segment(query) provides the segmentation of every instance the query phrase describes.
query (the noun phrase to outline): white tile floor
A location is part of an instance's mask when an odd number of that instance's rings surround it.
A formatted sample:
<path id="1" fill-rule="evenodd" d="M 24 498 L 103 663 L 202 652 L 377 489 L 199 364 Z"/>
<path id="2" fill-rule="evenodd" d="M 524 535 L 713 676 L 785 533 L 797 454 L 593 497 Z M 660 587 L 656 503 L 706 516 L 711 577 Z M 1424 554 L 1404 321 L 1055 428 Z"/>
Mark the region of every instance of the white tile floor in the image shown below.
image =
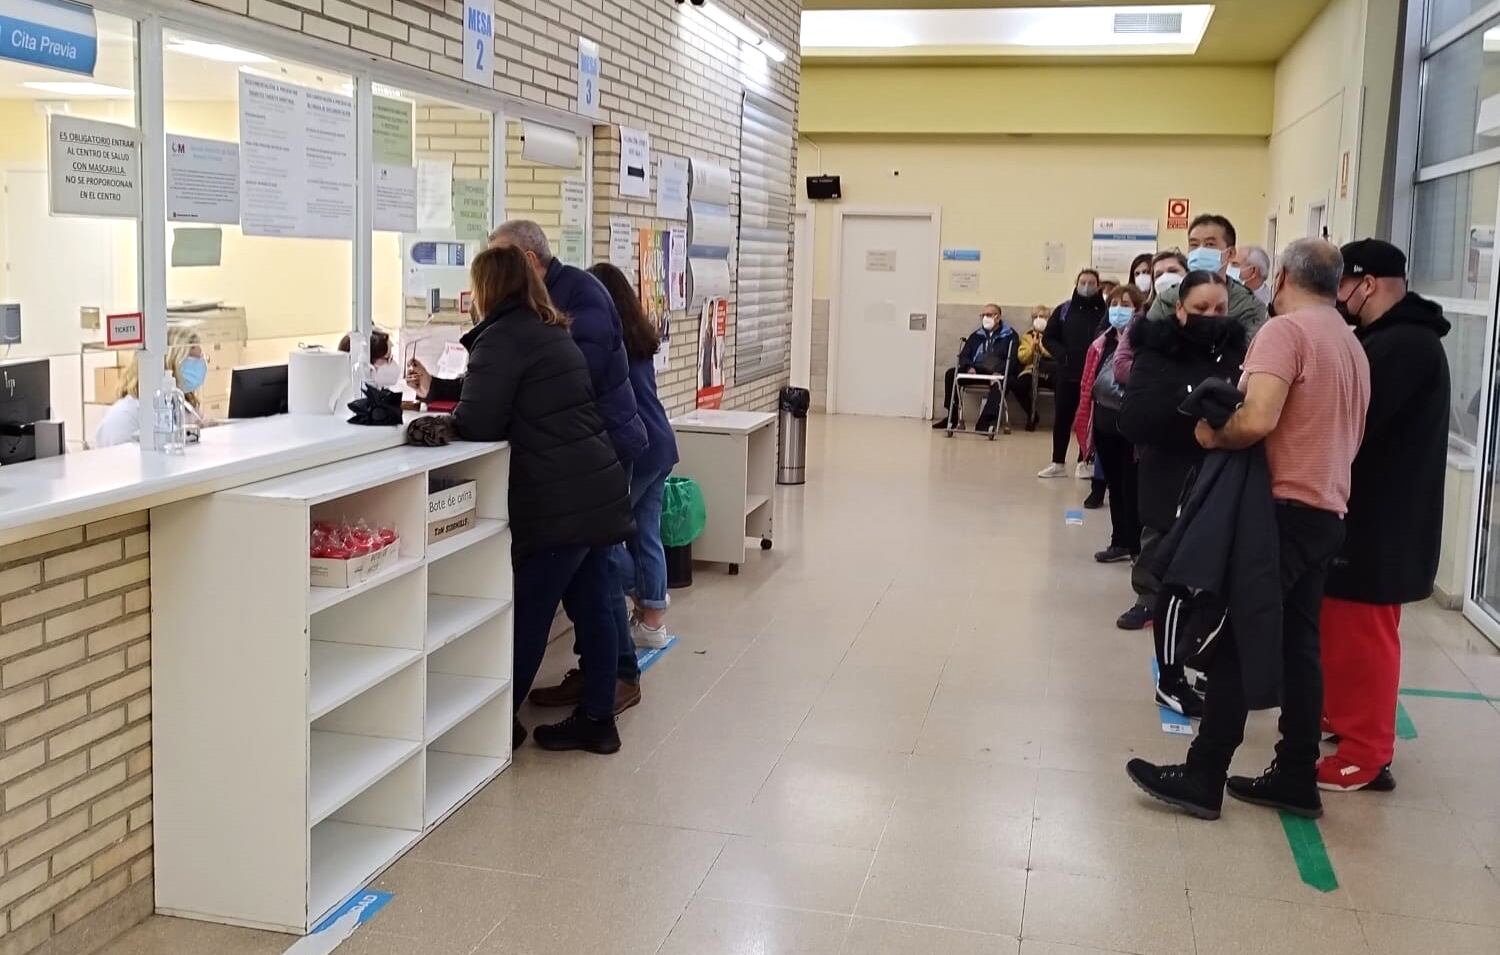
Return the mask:
<path id="1" fill-rule="evenodd" d="M 700 566 L 694 588 L 678 592 L 670 620 L 682 639 L 647 675 L 644 704 L 621 718 L 625 747 L 616 758 L 519 750 L 514 767 L 379 880 L 395 899 L 338 951 L 343 955 L 1086 955 L 1093 953 L 1496 955 L 1500 942 L 1500 710 L 1485 701 L 1404 698 L 1419 738 L 1398 745 L 1396 793 L 1329 796 L 1321 828 L 1341 887 L 1326 895 L 1301 883 L 1276 815 L 1232 802 L 1216 824 L 1176 817 L 1142 798 L 1122 773 L 1130 755 L 1174 759 L 1186 743 L 1163 734 L 1150 696 L 1148 635 L 1120 633 L 1111 622 L 1129 602 L 1126 566 L 1097 566 L 1089 556 L 1107 541 L 1107 514 L 1090 511 L 1084 526 L 1065 526 L 1062 513 L 1082 500 L 1082 481 L 1034 479 L 1048 452 L 1043 435 L 947 439 L 916 422 L 836 417 L 811 422 L 809 485 L 778 492 L 775 550 L 752 554 L 738 578 Z M 1404 627 L 1406 686 L 1500 693 L 1500 657 L 1457 615 L 1426 604 L 1409 609 Z M 155 918 L 108 948 L 117 955 L 281 953 L 292 938 Z M 1257 771 L 1270 756 L 1272 716 L 1257 714 L 1237 767 Z M 567 663 L 565 642 L 554 645 L 544 676 L 556 676 Z"/>

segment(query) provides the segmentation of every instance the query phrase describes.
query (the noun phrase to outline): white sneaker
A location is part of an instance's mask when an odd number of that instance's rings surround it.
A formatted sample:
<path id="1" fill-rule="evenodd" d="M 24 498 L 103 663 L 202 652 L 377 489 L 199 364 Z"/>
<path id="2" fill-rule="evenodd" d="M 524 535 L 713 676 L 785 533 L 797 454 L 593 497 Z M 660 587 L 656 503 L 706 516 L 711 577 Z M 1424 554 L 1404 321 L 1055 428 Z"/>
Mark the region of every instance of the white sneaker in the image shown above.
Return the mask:
<path id="1" fill-rule="evenodd" d="M 667 631 L 664 624 L 656 628 L 650 627 L 639 621 L 634 628 L 633 639 L 636 646 L 642 649 L 660 649 L 666 647 L 670 640 L 670 636 Z"/>
<path id="2" fill-rule="evenodd" d="M 1067 468 L 1062 464 L 1056 463 L 1052 463 L 1047 466 L 1038 472 L 1037 477 L 1042 478 L 1054 478 L 1065 477 L 1067 473 Z"/>
<path id="3" fill-rule="evenodd" d="M 1092 480 L 1094 473 L 1094 468 L 1092 463 L 1079 461 L 1076 466 L 1075 473 L 1076 478 L 1083 480 Z"/>

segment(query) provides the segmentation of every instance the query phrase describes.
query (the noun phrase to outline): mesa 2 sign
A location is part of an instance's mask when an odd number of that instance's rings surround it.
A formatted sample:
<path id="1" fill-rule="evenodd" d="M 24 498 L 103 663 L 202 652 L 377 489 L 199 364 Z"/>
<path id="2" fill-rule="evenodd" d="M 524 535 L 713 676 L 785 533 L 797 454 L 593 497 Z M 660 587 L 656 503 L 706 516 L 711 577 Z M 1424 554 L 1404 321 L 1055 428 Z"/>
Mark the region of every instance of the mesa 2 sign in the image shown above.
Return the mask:
<path id="1" fill-rule="evenodd" d="M 464 0 L 463 41 L 464 48 L 463 67 L 463 79 L 468 82 L 491 88 L 494 69 L 493 62 L 493 0 Z"/>

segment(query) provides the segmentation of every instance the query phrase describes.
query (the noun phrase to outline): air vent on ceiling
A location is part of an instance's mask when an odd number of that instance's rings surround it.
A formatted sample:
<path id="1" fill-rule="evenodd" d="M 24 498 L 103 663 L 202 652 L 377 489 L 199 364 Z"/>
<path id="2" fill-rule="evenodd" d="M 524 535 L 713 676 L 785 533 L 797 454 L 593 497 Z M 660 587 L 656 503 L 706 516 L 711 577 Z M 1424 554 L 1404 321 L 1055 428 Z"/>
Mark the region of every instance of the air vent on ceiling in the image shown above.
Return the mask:
<path id="1" fill-rule="evenodd" d="M 1145 12 L 1131 12 L 1129 13 L 1115 13 L 1113 23 L 1113 33 L 1118 34 L 1180 34 L 1182 30 L 1182 14 L 1178 12 L 1163 13 Z"/>

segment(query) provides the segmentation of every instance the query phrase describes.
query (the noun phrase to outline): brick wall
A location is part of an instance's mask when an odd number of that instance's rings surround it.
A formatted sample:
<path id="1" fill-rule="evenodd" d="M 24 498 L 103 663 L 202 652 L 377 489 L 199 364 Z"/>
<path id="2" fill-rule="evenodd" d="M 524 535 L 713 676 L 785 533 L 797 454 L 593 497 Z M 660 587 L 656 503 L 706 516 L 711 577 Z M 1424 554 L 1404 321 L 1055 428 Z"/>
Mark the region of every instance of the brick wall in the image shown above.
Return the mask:
<path id="1" fill-rule="evenodd" d="M 88 952 L 151 912 L 150 569 L 147 513 L 141 512 L 0 547 L 0 847 L 3 858 L 0 880 L 0 955 L 20 955 L 52 939 L 49 955 Z"/>

